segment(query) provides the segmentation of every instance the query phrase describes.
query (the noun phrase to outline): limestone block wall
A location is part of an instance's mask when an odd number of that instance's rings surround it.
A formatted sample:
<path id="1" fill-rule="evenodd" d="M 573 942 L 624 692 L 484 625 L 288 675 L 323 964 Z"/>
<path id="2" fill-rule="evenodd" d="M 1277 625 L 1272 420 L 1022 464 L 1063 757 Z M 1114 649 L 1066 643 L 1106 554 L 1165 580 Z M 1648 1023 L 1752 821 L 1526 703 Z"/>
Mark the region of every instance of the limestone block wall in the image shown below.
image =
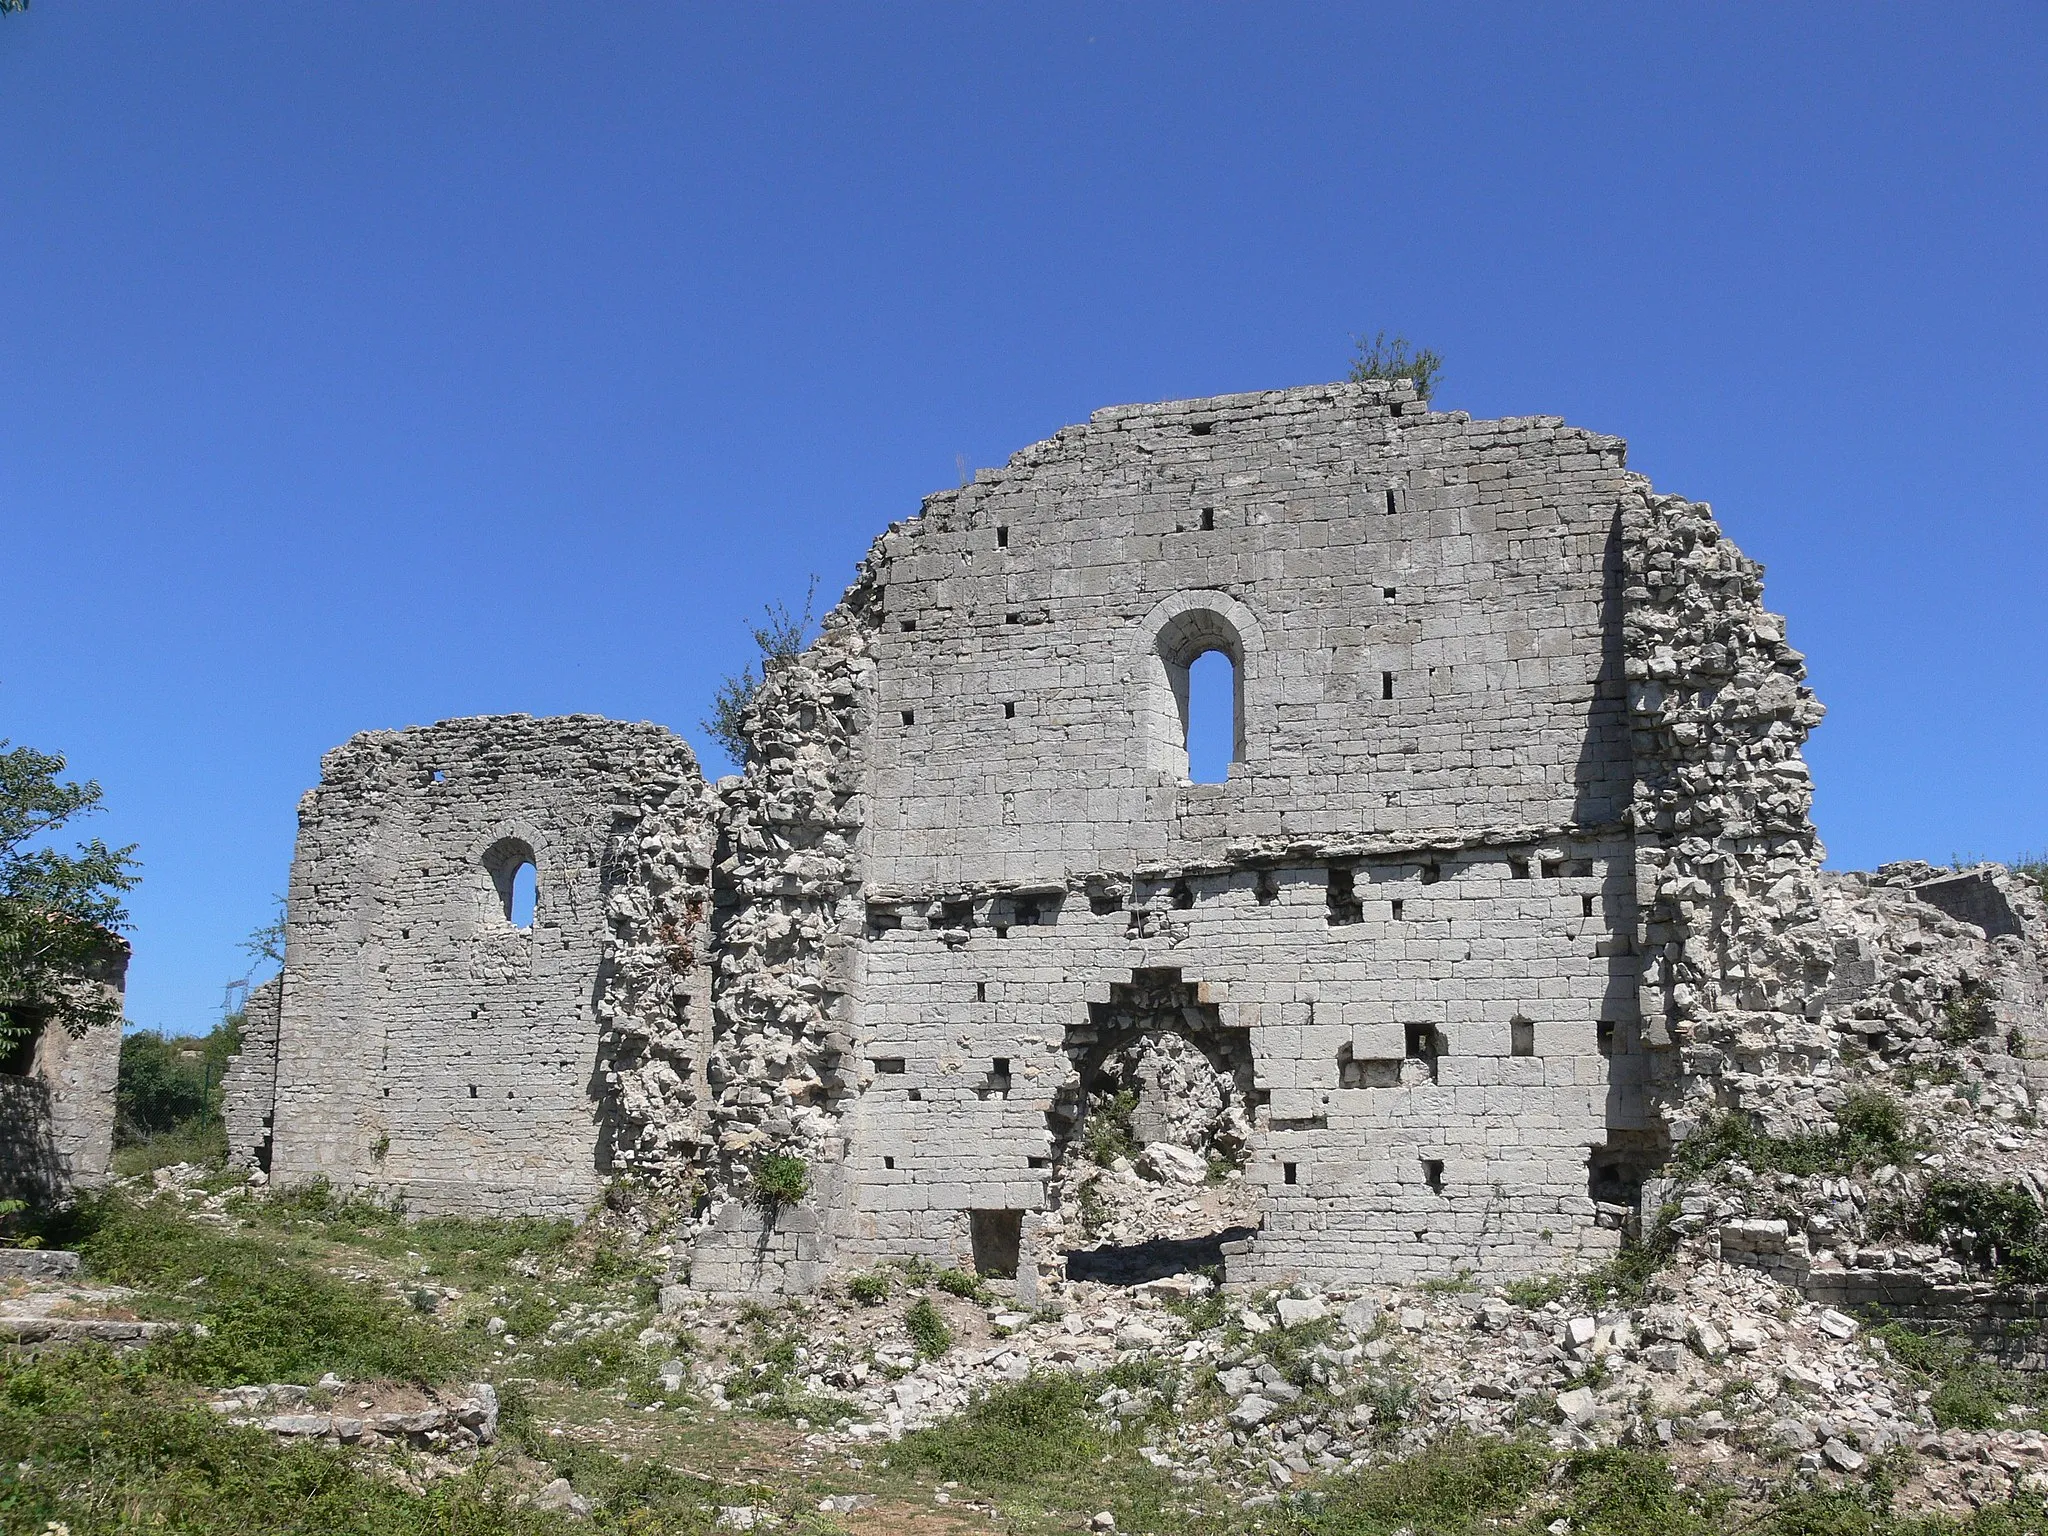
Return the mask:
<path id="1" fill-rule="evenodd" d="M 1420 843 L 1443 836 L 1618 824 L 1630 804 L 1630 750 L 1621 671 L 1619 512 L 1638 496 L 1619 442 L 1542 417 L 1488 422 L 1424 410 L 1404 388 L 1350 384 L 1107 410 L 926 503 L 923 516 L 880 540 L 868 879 L 882 891 L 935 891 L 985 881 L 1058 883 L 1067 871 L 1216 862 L 1233 843 L 1384 838 Z M 1231 655 L 1242 692 L 1240 759 L 1226 784 L 1188 786 L 1179 712 L 1188 662 L 1211 648 Z"/>
<path id="2" fill-rule="evenodd" d="M 75 1035 L 54 1019 L 44 1020 L 32 1040 L 0 1076 L 0 1197 L 47 1201 L 104 1184 L 110 1175 L 122 1028 L 119 1015 L 130 951 L 126 942 L 110 934 L 88 972 L 71 984 L 115 1005 L 114 1019 Z"/>
<path id="3" fill-rule="evenodd" d="M 1117 986 L 1166 969 L 1198 988 L 1221 1029 L 1246 1031 L 1264 1104 L 1252 1167 L 1266 1209 L 1259 1237 L 1231 1262 L 1233 1278 L 1527 1272 L 1612 1248 L 1593 1201 L 1659 1131 L 1647 1108 L 1651 1065 L 1638 1033 L 1630 749 L 1621 666 L 1620 508 L 1638 495 L 1617 442 L 1545 419 L 1486 423 L 1423 411 L 1405 388 L 1345 385 L 1099 412 L 887 534 L 872 557 L 874 686 L 864 858 L 868 912 L 854 1006 L 860 1093 L 846 1104 L 830 1247 L 836 1263 L 914 1250 L 958 1263 L 971 1254 L 974 1212 L 1027 1212 L 1026 1249 L 1062 1240 L 1047 1194 L 1062 1155 L 1060 1104 L 1075 1097 L 1073 1038 Z M 1183 739 L 1187 665 L 1212 648 L 1229 654 L 1238 678 L 1237 757 L 1224 784 L 1189 784 Z"/>
<path id="4" fill-rule="evenodd" d="M 1374 858 L 1346 865 L 1356 910 L 1333 910 L 1328 864 L 1306 863 L 1137 882 L 1125 903 L 1096 912 L 1084 892 L 1033 895 L 1037 921 L 1006 926 L 1011 897 L 985 898 L 965 926 L 951 926 L 942 909 L 892 912 L 866 952 L 859 1098 L 846 1114 L 848 1153 L 836 1256 L 847 1263 L 912 1252 L 956 1264 L 972 1259 L 971 1211 L 1044 1211 L 1049 1181 L 1074 1151 L 1049 1124 L 1076 1071 L 1067 1046 L 1077 1026 L 1136 973 L 1168 969 L 1199 989 L 1223 1029 L 1248 1032 L 1262 1104 L 1249 1177 L 1259 1186 L 1264 1224 L 1249 1253 L 1230 1260 L 1232 1280 L 1344 1275 L 1356 1279 L 1541 1270 L 1612 1250 L 1616 1234 L 1594 1224 L 1593 1182 L 1611 1171 L 1610 1153 L 1644 1128 L 1646 1062 L 1635 1025 L 1635 960 L 1626 942 L 1634 873 L 1625 841 L 1558 841 L 1522 847 Z M 1409 1059 L 1419 1032 L 1430 1061 Z M 1056 1272 L 1056 1255 L 1042 1250 L 1031 1257 Z"/>
<path id="5" fill-rule="evenodd" d="M 402 1195 L 413 1211 L 580 1214 L 600 1190 L 620 1127 L 630 1123 L 610 1089 L 622 1040 L 607 1038 L 606 1024 L 624 1013 L 670 1037 L 669 1070 L 700 1074 L 703 1051 L 688 1038 L 708 1029 L 708 987 L 674 915 L 687 883 L 689 829 L 702 805 L 702 780 L 688 747 L 663 728 L 588 717 L 492 716 L 358 736 L 323 759 L 321 782 L 303 801 L 290 893 L 277 1058 L 272 1178 L 284 1186 L 323 1176 L 339 1187 Z M 671 983 L 608 991 L 611 947 L 666 931 L 678 941 Z M 640 876 L 648 846 L 675 879 L 620 907 L 614 885 Z M 509 913 L 520 864 L 533 864 L 538 888 L 530 926 L 516 926 Z M 686 1120 L 696 1099 L 693 1088 L 677 1095 Z"/>
<path id="6" fill-rule="evenodd" d="M 282 976 L 274 976 L 249 991 L 244 1007 L 240 1049 L 229 1063 L 222 1080 L 222 1111 L 228 1146 L 228 1166 L 268 1172 L 271 1153 L 279 1028 L 282 1002 Z"/>

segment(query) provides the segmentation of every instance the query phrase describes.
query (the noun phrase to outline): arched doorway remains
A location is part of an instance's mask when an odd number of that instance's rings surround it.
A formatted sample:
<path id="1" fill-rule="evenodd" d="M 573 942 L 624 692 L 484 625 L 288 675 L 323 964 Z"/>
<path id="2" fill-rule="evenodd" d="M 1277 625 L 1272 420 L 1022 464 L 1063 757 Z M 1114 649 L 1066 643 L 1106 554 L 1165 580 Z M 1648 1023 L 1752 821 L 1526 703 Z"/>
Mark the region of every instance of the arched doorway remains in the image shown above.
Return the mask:
<path id="1" fill-rule="evenodd" d="M 1259 1224 L 1253 1188 L 1242 1176 L 1262 1095 L 1255 1088 L 1249 1029 L 1225 1025 L 1218 1008 L 1175 968 L 1139 969 L 1068 1029 L 1064 1044 L 1073 1070 L 1047 1114 L 1054 1152 L 1049 1210 L 1069 1279 L 1128 1284 L 1221 1265 L 1224 1242 L 1249 1237 Z"/>

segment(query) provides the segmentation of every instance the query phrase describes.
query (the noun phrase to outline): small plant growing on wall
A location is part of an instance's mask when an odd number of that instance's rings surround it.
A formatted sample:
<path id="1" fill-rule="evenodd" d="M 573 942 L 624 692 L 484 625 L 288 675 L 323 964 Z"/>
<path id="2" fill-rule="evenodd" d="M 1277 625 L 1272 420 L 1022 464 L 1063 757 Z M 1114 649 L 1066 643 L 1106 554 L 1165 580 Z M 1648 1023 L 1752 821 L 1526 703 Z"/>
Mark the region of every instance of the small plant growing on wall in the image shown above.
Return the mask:
<path id="1" fill-rule="evenodd" d="M 762 1158 L 754 1167 L 752 1178 L 754 1193 L 759 1204 L 771 1211 L 799 1204 L 810 1190 L 809 1167 L 803 1158 L 790 1154 L 774 1154 Z"/>
<path id="2" fill-rule="evenodd" d="M 1406 338 L 1397 336 L 1390 341 L 1382 330 L 1369 339 L 1362 335 L 1354 337 L 1355 355 L 1348 374 L 1350 382 L 1409 378 L 1423 403 L 1430 401 L 1441 374 L 1443 361 L 1440 355 L 1426 348 L 1418 348 L 1411 354 Z"/>

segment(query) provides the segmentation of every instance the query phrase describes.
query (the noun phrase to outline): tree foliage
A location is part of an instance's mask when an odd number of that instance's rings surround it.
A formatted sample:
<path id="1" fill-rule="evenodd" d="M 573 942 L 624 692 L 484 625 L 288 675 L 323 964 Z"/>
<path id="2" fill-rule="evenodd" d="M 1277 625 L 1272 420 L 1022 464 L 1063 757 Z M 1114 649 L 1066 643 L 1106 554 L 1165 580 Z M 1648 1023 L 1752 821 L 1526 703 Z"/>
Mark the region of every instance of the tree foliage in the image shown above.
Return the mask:
<path id="1" fill-rule="evenodd" d="M 762 660 L 759 673 L 751 661 L 737 673 L 723 677 L 713 699 L 710 714 L 699 723 L 735 765 L 744 765 L 748 750 L 746 716 L 770 666 L 797 658 L 807 644 L 812 629 L 817 577 L 813 575 L 800 613 L 794 614 L 780 601 L 765 605 L 762 620 L 749 628 Z"/>
<path id="2" fill-rule="evenodd" d="M 94 838 L 67 854 L 40 841 L 98 808 L 103 794 L 98 784 L 62 782 L 65 758 L 0 741 L 0 1052 L 13 1047 L 40 1017 L 54 1019 L 75 1034 L 120 1018 L 119 1006 L 92 987 L 78 984 L 104 952 L 108 935 L 126 927 L 128 915 L 120 898 L 137 883 L 132 845 L 116 849 Z"/>
<path id="3" fill-rule="evenodd" d="M 239 945 L 250 961 L 244 980 L 254 980 L 258 972 L 281 969 L 285 960 L 287 906 L 285 896 L 273 895 L 273 911 L 270 920 L 252 931 Z"/>
<path id="4" fill-rule="evenodd" d="M 1431 399 L 1442 370 L 1443 358 L 1432 350 L 1418 347 L 1411 355 L 1410 344 L 1405 337 L 1395 337 L 1390 341 L 1382 330 L 1370 338 L 1360 335 L 1354 337 L 1355 354 L 1348 375 L 1350 381 L 1410 379 L 1421 400 L 1426 403 Z"/>

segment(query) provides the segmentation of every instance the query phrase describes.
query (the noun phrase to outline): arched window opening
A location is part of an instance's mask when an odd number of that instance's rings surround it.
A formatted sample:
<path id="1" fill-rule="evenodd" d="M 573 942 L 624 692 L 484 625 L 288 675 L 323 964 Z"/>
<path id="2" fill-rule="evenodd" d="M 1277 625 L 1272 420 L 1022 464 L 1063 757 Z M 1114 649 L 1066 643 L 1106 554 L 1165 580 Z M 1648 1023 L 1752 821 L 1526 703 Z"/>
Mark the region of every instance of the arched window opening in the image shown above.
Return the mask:
<path id="1" fill-rule="evenodd" d="M 514 870 L 511 895 L 508 904 L 507 917 L 515 927 L 528 928 L 532 926 L 537 890 L 537 875 L 535 867 L 530 861 L 521 864 Z"/>
<path id="2" fill-rule="evenodd" d="M 538 896 L 537 865 L 533 849 L 521 839 L 508 837 L 498 841 L 484 854 L 483 865 L 491 880 L 500 912 L 507 923 L 519 929 L 528 929 L 533 924 Z"/>
<path id="3" fill-rule="evenodd" d="M 1237 691 L 1236 668 L 1229 654 L 1219 648 L 1199 654 L 1188 668 L 1185 746 L 1189 763 L 1188 778 L 1194 783 L 1221 783 L 1227 780 L 1229 767 L 1237 755 Z"/>
<path id="4" fill-rule="evenodd" d="M 1237 627 L 1218 608 L 1189 607 L 1166 618 L 1154 636 L 1150 685 L 1139 707 L 1139 721 L 1151 765 L 1185 782 L 1220 783 L 1227 779 L 1230 767 L 1246 760 L 1245 645 Z"/>

